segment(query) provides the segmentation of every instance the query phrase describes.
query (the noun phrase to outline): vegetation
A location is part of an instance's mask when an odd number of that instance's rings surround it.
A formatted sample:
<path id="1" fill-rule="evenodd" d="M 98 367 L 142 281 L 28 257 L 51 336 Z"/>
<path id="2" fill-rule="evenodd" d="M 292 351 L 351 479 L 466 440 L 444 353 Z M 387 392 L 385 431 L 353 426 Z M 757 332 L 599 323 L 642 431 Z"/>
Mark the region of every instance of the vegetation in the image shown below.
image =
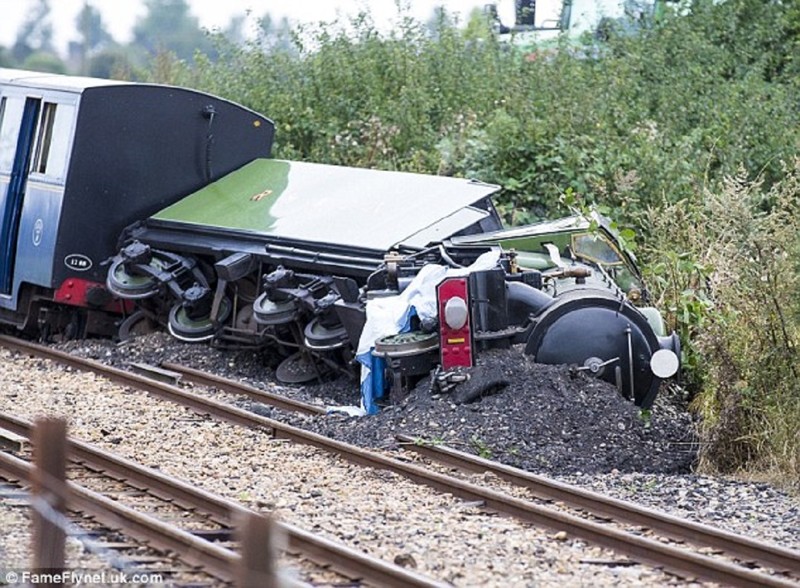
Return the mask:
<path id="1" fill-rule="evenodd" d="M 653 232 L 662 235 L 658 249 L 666 253 L 658 271 L 675 275 L 663 282 L 670 290 L 664 292 L 667 305 L 679 312 L 681 308 L 691 319 L 684 321 L 685 334 L 692 343 L 691 352 L 697 359 L 693 369 L 697 393 L 693 405 L 703 415 L 704 465 L 732 472 L 744 467 L 762 471 L 782 471 L 797 481 L 800 468 L 800 291 L 800 157 L 787 166 L 784 177 L 767 189 L 762 181 L 748 181 L 744 172 L 725 180 L 717 190 L 705 190 L 702 201 L 683 200 L 652 212 Z"/>
<path id="2" fill-rule="evenodd" d="M 604 27 L 603 40 L 563 41 L 560 47 L 522 53 L 497 37 L 479 13 L 463 24 L 440 11 L 426 24 L 399 14 L 393 31 L 380 32 L 367 13 L 352 20 L 290 30 L 265 18 L 258 37 L 243 43 L 240 24 L 187 45 L 152 43 L 163 51 L 149 62 L 126 53 L 126 62 L 109 60 L 106 68 L 157 81 L 191 86 L 225 96 L 271 116 L 277 123 L 276 156 L 341 164 L 475 177 L 502 185 L 501 211 L 511 223 L 527 222 L 576 207 L 597 206 L 620 225 L 635 228 L 640 238 L 637 249 L 659 306 L 668 310 L 671 325 L 682 335 L 686 384 L 703 419 L 703 467 L 726 471 L 776 472 L 791 480 L 800 479 L 800 390 L 798 379 L 800 212 L 800 60 L 800 8 L 794 3 L 765 0 L 693 0 L 634 33 Z M 155 31 L 159 9 L 189 26 L 168 28 L 184 36 L 197 28 L 183 0 L 149 0 L 149 16 L 138 24 L 137 35 Z M 95 62 L 112 49 L 105 39 L 84 33 L 86 50 Z M 16 45 L 0 53 L 0 62 L 19 59 Z M 190 58 L 186 47 L 201 48 Z"/>
<path id="3" fill-rule="evenodd" d="M 86 2 L 74 21 L 77 39 L 70 42 L 66 56 L 59 55 L 54 48 L 50 8 L 52 0 L 37 0 L 19 29 L 14 44 L 9 48 L 0 47 L 0 65 L 60 73 L 84 74 L 99 77 L 122 77 L 132 79 L 148 76 L 149 62 L 159 53 L 169 53 L 173 58 L 190 61 L 196 51 L 213 56 L 215 50 L 211 35 L 200 27 L 198 20 L 191 12 L 188 0 L 145 0 L 145 14 L 133 24 L 133 40 L 127 45 L 119 44 L 109 33 L 98 9 Z M 228 29 L 220 32 L 231 39 L 241 39 L 244 16 L 232 20 Z M 288 28 L 286 21 L 273 26 Z"/>

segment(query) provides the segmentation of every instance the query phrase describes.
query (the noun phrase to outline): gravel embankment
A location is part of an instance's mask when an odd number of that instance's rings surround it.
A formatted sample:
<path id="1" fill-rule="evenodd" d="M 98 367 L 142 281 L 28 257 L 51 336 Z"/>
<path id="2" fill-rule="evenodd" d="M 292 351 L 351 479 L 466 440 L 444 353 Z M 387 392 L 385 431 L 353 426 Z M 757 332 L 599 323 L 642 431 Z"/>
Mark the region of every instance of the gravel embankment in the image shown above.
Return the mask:
<path id="1" fill-rule="evenodd" d="M 558 583 L 597 585 L 615 583 L 650 584 L 672 581 L 636 566 L 612 568 L 580 561 L 610 561 L 615 557 L 572 540 L 560 544 L 547 535 L 455 502 L 442 504 L 442 499 L 389 474 L 367 474 L 347 466 L 342 474 L 332 474 L 332 466 L 307 449 L 285 447 L 236 428 L 229 430 L 169 406 L 128 393 L 113 393 L 102 383 L 86 383 L 86 391 L 100 386 L 100 394 L 65 393 L 58 381 L 49 376 L 48 392 L 23 392 L 25 414 L 60 410 L 71 419 L 75 433 L 173 473 L 259 508 L 277 509 L 286 520 L 326 533 L 391 560 L 414 561 L 419 570 L 461 585 L 551 585 Z M 648 421 L 604 383 L 571 374 L 566 368 L 531 364 L 525 356 L 508 352 L 488 359 L 508 383 L 502 390 L 471 403 L 457 404 L 453 395 L 434 396 L 422 385 L 399 405 L 386 408 L 377 416 L 362 418 L 337 414 L 304 418 L 240 400 L 248 408 L 343 440 L 378 449 L 395 449 L 397 432 L 441 442 L 514 465 L 734 531 L 800 549 L 800 509 L 797 498 L 764 484 L 692 474 L 696 443 L 693 422 L 677 393 L 663 394 Z M 75 342 L 61 346 L 73 353 L 124 367 L 131 362 L 158 363 L 169 360 L 241 379 L 254 386 L 324 405 L 357 404 L 357 384 L 344 379 L 301 387 L 287 387 L 274 383 L 273 358 L 246 351 L 228 352 L 175 342 L 160 333 L 120 346 L 108 341 Z M 3 407 L 23 405 L 6 387 L 0 400 Z M 415 512 L 433 504 L 449 514 L 431 517 Z M 160 430 L 157 442 L 152 428 L 165 420 L 172 423 L 170 431 Z M 186 446 L 195 448 L 188 456 L 179 457 Z M 388 475 L 392 484 L 378 485 Z"/>

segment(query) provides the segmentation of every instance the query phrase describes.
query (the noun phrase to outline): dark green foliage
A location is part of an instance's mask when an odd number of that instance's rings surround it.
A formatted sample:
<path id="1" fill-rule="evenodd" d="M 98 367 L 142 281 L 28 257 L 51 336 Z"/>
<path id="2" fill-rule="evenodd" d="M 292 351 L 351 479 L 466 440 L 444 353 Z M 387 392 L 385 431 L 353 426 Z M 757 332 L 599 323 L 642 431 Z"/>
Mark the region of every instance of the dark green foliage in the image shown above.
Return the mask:
<path id="1" fill-rule="evenodd" d="M 367 14 L 349 22 L 297 30 L 294 48 L 262 39 L 243 48 L 219 41 L 220 61 L 201 59 L 196 66 L 176 73 L 175 80 L 229 96 L 273 117 L 278 124 L 277 155 L 342 164 L 471 176 L 503 185 L 507 218 L 522 222 L 554 213 L 567 188 L 584 204 L 599 203 L 630 223 L 646 207 L 693 197 L 701 187 L 716 185 L 743 165 L 749 178 L 762 177 L 770 184 L 781 177 L 781 162 L 795 154 L 800 136 L 797 105 L 799 88 L 789 71 L 793 68 L 791 8 L 776 3 L 739 0 L 718 4 L 698 2 L 687 15 L 667 17 L 636 35 L 611 36 L 604 44 L 568 45 L 525 56 L 495 38 L 477 14 L 467 28 L 456 27 L 444 12 L 427 26 L 399 15 L 397 27 L 388 34 L 379 33 Z"/>
<path id="2" fill-rule="evenodd" d="M 104 51 L 109 47 L 114 45 L 112 37 L 105 28 L 100 11 L 86 3 L 76 18 L 75 24 L 78 31 L 80 41 L 71 43 L 70 52 L 79 57 L 80 74 L 106 78 L 111 77 L 112 68 L 108 66 L 108 60 L 102 56 Z"/>
<path id="3" fill-rule="evenodd" d="M 111 79 L 117 79 L 136 80 L 133 71 L 134 67 L 129 53 L 116 46 L 112 46 L 103 50 L 92 56 L 88 63 L 87 75 L 91 77 L 95 77 Z"/>
<path id="4" fill-rule="evenodd" d="M 465 112 L 491 112 L 507 91 L 498 79 L 513 78 L 517 64 L 507 57 L 488 33 L 485 40 L 465 38 L 460 30 L 441 19 L 432 33 L 421 24 L 405 18 L 391 35 L 381 36 L 365 14 L 347 30 L 333 25 L 298 32 L 294 49 L 279 48 L 264 54 L 262 42 L 244 48 L 226 47 L 218 64 L 207 61 L 191 74 L 204 88 L 226 91 L 228 95 L 272 116 L 278 124 L 279 154 L 336 163 L 436 172 L 440 164 L 437 145 Z"/>

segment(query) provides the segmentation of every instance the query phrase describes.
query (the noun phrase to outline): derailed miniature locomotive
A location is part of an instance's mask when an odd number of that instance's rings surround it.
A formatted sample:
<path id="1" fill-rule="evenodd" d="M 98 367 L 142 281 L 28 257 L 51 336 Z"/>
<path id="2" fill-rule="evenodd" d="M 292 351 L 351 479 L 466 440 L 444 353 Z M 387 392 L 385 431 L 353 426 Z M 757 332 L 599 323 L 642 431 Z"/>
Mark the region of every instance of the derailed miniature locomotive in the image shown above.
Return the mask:
<path id="1" fill-rule="evenodd" d="M 110 266 L 107 286 L 118 298 L 138 300 L 145 316 L 156 322 L 164 316 L 171 334 L 186 341 L 213 340 L 282 347 L 289 357 L 278 367 L 278 377 L 290 383 L 316 377 L 328 365 L 346 371 L 356 358 L 368 369 L 373 394 L 380 397 L 387 388 L 402 388 L 434 370 L 470 366 L 482 350 L 519 344 L 540 363 L 570 364 L 615 384 L 621 393 L 645 408 L 651 405 L 662 380 L 678 370 L 678 338 L 664 335 L 662 318 L 654 308 L 635 306 L 647 297 L 634 263 L 604 219 L 575 217 L 504 230 L 490 197 L 498 187 L 468 180 L 267 159 L 258 159 L 126 230 L 123 247 Z"/>

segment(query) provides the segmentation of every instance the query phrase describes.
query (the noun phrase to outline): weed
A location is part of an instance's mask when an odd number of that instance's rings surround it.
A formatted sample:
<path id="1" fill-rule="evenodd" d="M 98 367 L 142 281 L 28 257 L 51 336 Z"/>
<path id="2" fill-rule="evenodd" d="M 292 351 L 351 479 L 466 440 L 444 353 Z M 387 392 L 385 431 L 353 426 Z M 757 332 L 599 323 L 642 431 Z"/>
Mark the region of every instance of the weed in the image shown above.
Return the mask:
<path id="1" fill-rule="evenodd" d="M 442 436 L 437 436 L 429 439 L 418 437 L 414 437 L 414 443 L 416 446 L 427 447 L 436 447 L 445 445 L 445 440 Z"/>
<path id="2" fill-rule="evenodd" d="M 651 428 L 652 418 L 652 410 L 648 409 L 643 409 L 639 411 L 639 418 L 643 422 L 645 430 Z"/>
<path id="3" fill-rule="evenodd" d="M 797 260 L 800 252 L 800 158 L 786 168 L 785 178 L 767 190 L 761 182 L 748 180 L 744 172 L 726 181 L 721 190 L 704 190 L 701 199 L 683 201 L 651 215 L 652 226 L 662 240 L 658 255 L 670 261 L 669 270 L 662 273 L 660 296 L 666 307 L 681 310 L 673 316 L 684 335 L 684 359 L 689 358 L 695 396 L 691 405 L 702 415 L 701 467 L 726 472 L 744 471 L 781 472 L 790 480 L 800 477 L 800 273 Z"/>
<path id="4" fill-rule="evenodd" d="M 491 459 L 492 455 L 492 451 L 485 442 L 476 435 L 472 435 L 470 439 L 471 445 L 476 451 L 479 456 L 486 459 Z"/>

